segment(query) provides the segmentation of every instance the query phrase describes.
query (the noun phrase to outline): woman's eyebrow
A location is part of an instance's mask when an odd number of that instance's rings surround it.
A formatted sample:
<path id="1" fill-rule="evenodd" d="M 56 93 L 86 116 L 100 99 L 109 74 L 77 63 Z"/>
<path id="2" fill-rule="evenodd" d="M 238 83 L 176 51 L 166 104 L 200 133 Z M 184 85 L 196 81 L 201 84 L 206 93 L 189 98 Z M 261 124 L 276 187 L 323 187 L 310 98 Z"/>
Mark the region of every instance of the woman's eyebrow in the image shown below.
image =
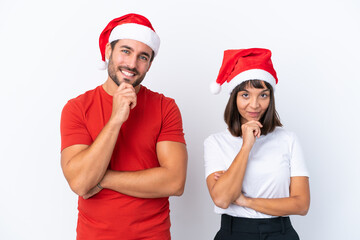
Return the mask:
<path id="1" fill-rule="evenodd" d="M 241 90 L 238 92 L 250 92 L 248 90 L 244 89 L 245 90 Z M 264 89 L 263 91 L 260 92 L 262 92 L 270 91 L 270 89 L 266 88 L 268 89 Z"/>

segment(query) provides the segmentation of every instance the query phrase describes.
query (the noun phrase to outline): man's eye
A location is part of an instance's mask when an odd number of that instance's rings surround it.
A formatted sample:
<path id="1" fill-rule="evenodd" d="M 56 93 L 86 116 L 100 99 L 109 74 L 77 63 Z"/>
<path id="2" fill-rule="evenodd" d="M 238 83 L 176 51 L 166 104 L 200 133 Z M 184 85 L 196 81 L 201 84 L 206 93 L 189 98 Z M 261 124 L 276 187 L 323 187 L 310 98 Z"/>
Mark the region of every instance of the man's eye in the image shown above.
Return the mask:
<path id="1" fill-rule="evenodd" d="M 149 59 L 145 56 L 140 56 L 140 59 L 143 60 L 147 61 Z"/>
<path id="2" fill-rule="evenodd" d="M 130 51 L 123 49 L 125 50 L 121 50 L 122 52 L 128 54 L 129 52 Z"/>

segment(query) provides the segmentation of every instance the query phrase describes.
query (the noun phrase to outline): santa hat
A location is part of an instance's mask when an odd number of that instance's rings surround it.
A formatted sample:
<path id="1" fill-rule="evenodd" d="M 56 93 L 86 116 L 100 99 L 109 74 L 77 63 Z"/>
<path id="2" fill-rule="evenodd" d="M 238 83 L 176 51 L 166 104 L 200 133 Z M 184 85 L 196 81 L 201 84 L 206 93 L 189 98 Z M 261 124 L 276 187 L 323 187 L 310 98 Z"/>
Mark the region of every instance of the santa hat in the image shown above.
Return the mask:
<path id="1" fill-rule="evenodd" d="M 223 61 L 216 82 L 213 82 L 210 87 L 210 91 L 214 94 L 218 94 L 221 90 L 221 86 L 224 82 L 228 82 L 229 84 L 230 93 L 236 86 L 245 81 L 250 80 L 261 80 L 270 83 L 274 90 L 278 80 L 271 59 L 271 51 L 267 49 L 257 48 L 249 48 L 251 49 L 227 50 L 225 51 Z"/>
<path id="2" fill-rule="evenodd" d="M 106 44 L 116 40 L 123 39 L 130 39 L 139 41 L 149 46 L 154 52 L 155 56 L 157 55 L 159 49 L 160 43 L 160 38 L 156 33 L 149 20 L 143 16 L 137 14 L 131 13 L 118 18 L 111 20 L 105 28 L 100 35 L 99 40 L 99 45 L 102 58 L 102 64 L 101 69 L 106 69 L 107 65 L 105 61 L 105 52 Z"/>

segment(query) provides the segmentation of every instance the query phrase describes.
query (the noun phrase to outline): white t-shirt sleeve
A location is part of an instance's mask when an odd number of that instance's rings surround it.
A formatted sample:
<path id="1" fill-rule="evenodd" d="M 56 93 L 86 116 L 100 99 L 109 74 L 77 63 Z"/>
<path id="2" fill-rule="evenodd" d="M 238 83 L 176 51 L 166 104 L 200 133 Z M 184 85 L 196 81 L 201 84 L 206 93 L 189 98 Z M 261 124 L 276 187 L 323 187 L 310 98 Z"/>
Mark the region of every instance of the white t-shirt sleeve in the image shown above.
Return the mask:
<path id="1" fill-rule="evenodd" d="M 302 149 L 299 143 L 297 136 L 294 134 L 292 134 L 292 141 L 290 145 L 291 159 L 290 158 L 291 177 L 300 176 L 309 176 L 309 173 L 307 169 Z"/>
<path id="2" fill-rule="evenodd" d="M 211 174 L 215 172 L 225 170 L 227 169 L 224 160 L 224 156 L 221 156 L 221 152 L 222 152 L 218 142 L 217 142 L 213 136 L 209 136 L 204 142 L 204 151 L 205 171 L 205 179 Z"/>

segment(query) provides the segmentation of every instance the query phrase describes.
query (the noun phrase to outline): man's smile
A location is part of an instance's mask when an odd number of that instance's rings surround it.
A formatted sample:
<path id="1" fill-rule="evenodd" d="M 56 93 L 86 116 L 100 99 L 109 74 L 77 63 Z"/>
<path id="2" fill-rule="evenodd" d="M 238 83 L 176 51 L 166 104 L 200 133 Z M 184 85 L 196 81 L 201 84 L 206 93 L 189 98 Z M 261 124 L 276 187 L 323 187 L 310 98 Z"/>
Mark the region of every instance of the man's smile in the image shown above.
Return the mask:
<path id="1" fill-rule="evenodd" d="M 125 70 L 120 70 L 122 73 L 128 77 L 131 77 L 135 75 L 136 74 Z"/>

